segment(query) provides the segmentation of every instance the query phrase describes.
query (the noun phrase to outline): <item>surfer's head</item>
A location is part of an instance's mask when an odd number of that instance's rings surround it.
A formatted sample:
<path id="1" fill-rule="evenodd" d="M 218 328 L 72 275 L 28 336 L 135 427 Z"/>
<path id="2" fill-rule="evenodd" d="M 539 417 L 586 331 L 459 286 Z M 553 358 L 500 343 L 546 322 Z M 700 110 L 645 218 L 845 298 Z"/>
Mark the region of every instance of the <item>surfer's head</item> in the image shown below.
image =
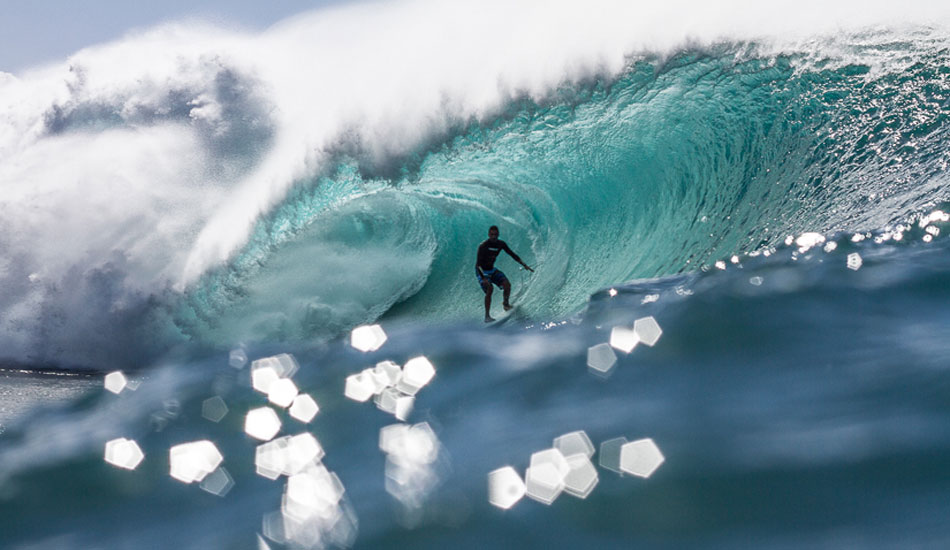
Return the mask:
<path id="1" fill-rule="evenodd" d="M 488 233 L 489 239 L 493 240 L 498 239 L 499 235 L 499 231 L 498 227 L 493 225 L 489 228 Z"/>

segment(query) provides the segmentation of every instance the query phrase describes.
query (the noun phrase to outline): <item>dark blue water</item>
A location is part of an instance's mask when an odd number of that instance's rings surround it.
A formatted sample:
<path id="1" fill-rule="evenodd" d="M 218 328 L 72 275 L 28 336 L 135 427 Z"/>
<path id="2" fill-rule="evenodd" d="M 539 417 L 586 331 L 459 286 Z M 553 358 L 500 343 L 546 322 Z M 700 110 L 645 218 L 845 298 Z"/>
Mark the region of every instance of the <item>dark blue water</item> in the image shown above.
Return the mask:
<path id="1" fill-rule="evenodd" d="M 946 281 L 949 265 L 946 243 L 857 244 L 845 238 L 835 252 L 783 250 L 719 270 L 633 282 L 593 296 L 587 308 L 567 322 L 549 328 L 516 324 L 492 331 L 466 323 L 446 327 L 390 325 L 390 340 L 368 357 L 337 341 L 320 351 L 300 351 L 297 383 L 322 405 L 310 430 L 326 448 L 325 464 L 339 475 L 359 525 L 354 547 L 401 547 L 578 545 L 672 547 L 940 547 L 950 536 L 946 525 L 950 431 L 948 408 Z M 148 372 L 136 392 L 92 394 L 73 404 L 38 413 L 4 434 L 3 532 L 13 548 L 31 542 L 50 547 L 252 547 L 264 515 L 280 508 L 281 484 L 253 474 L 254 441 L 242 433 L 243 413 L 266 400 L 249 388 L 247 371 L 229 368 L 226 355 L 161 366 Z M 402 361 L 423 352 L 438 368 L 432 384 L 419 392 L 411 422 L 429 422 L 441 443 L 441 460 L 432 468 L 439 482 L 428 490 L 420 510 L 407 510 L 384 490 L 384 456 L 378 447 L 378 429 L 395 421 L 375 407 L 343 399 L 344 376 L 383 357 Z M 614 437 L 653 438 L 667 459 L 650 479 L 620 476 L 601 467 L 599 484 L 585 501 L 563 496 L 550 507 L 527 499 L 505 512 L 487 503 L 486 474 L 509 463 L 523 472 L 532 453 L 550 447 L 554 436 L 584 429 L 595 444 Z M 167 450 L 172 444 L 207 438 L 217 443 L 236 485 L 223 499 L 168 478 Z M 592 375 L 585 366 L 587 347 L 608 339 L 608 327 L 653 314 L 665 331 L 656 346 L 623 354 L 609 379 Z M 121 435 L 139 440 L 147 458 L 136 471 L 119 470 L 102 461 L 104 441 Z M 223 396 L 231 411 L 218 425 L 201 417 L 201 401 L 216 394 Z M 847 269 L 845 256 L 856 251 L 864 260 L 858 272 Z M 302 428 L 285 416 L 286 434 Z"/>
<path id="2" fill-rule="evenodd" d="M 3 302 L 8 361 L 22 368 L 124 369 L 139 387 L 116 395 L 97 389 L 43 405 L 4 424 L 0 439 L 0 546 L 7 548 L 231 548 L 280 547 L 431 548 L 541 547 L 668 548 L 944 548 L 950 541 L 950 373 L 946 359 L 950 350 L 950 245 L 946 232 L 950 55 L 939 32 L 922 29 L 901 34 L 879 32 L 845 37 L 796 52 L 770 53 L 754 44 L 730 43 L 633 58 L 621 75 L 564 87 L 546 101 L 513 100 L 489 120 L 456 120 L 416 150 L 381 161 L 358 148 L 342 147 L 330 166 L 300 179 L 280 203 L 255 220 L 247 245 L 187 287 L 140 293 L 128 280 L 139 267 L 126 256 L 74 268 L 57 281 L 30 276 L 43 290 L 8 289 Z M 267 400 L 251 388 L 250 369 L 229 366 L 232 349 L 242 349 L 251 360 L 289 352 L 301 366 L 293 379 L 322 409 L 307 426 L 278 408 L 284 436 L 310 431 L 327 451 L 321 462 L 346 488 L 325 522 L 305 521 L 297 532 L 287 526 L 286 477 L 273 481 L 255 473 L 255 440 L 244 433 L 245 414 Z M 533 453 L 549 448 L 555 436 L 583 429 L 595 445 L 614 438 L 652 438 L 666 459 L 651 477 L 622 476 L 598 464 L 599 484 L 585 500 L 563 495 L 549 506 L 526 498 L 507 511 L 489 504 L 487 474 L 509 464 L 523 476 Z M 404 362 L 422 354 L 436 366 L 436 376 L 417 395 L 406 424 L 427 424 L 434 435 L 432 456 L 400 471 L 380 448 L 380 429 L 399 421 L 372 405 L 344 398 L 345 378 L 385 359 Z M 528 275 L 503 256 L 498 265 L 511 277 L 519 313 L 501 327 L 480 324 L 481 296 L 472 276 L 474 249 L 491 223 L 537 273 Z M 169 477 L 170 447 L 207 438 L 215 444 L 235 485 L 221 497 Z M 587 368 L 588 348 L 609 341 L 611 329 L 652 315 L 664 332 L 655 346 L 637 345 L 605 378 Z M 133 471 L 103 461 L 106 442 L 123 436 L 137 441 L 146 457 Z M 375 320 L 389 336 L 382 348 L 365 354 L 348 346 L 349 329 Z M 219 423 L 203 417 L 203 403 L 218 395 L 229 409 Z M 23 297 L 38 296 L 36 315 L 21 325 Z M 59 120 L 110 118 L 87 107 Z"/>

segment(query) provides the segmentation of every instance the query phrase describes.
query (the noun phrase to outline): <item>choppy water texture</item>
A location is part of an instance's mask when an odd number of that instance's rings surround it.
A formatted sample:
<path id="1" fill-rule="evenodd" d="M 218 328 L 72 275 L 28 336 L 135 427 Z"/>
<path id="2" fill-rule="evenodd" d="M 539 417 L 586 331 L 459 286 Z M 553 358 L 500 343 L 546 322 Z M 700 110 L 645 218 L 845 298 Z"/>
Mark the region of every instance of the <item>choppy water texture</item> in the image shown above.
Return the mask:
<path id="1" fill-rule="evenodd" d="M 0 382 L 0 395 L 28 395 L 0 423 L 0 525 L 4 548 L 404 547 L 943 548 L 950 540 L 950 402 L 948 293 L 950 288 L 947 187 L 950 46 L 943 26 L 868 27 L 787 42 L 738 36 L 671 48 L 645 48 L 632 38 L 600 51 L 583 45 L 520 82 L 503 66 L 481 90 L 431 82 L 427 72 L 360 75 L 356 83 L 397 89 L 371 97 L 322 95 L 324 103 L 305 101 L 293 90 L 329 69 L 319 60 L 296 81 L 280 62 L 262 69 L 255 57 L 342 17 L 371 17 L 356 7 L 301 20 L 252 39 L 213 30 L 166 30 L 78 54 L 68 66 L 0 80 L 0 97 L 8 98 L 0 140 L 0 186 L 0 356 L 20 369 L 62 368 L 94 377 L 122 368 L 137 386 L 117 395 L 74 381 L 16 377 Z M 253 360 L 290 352 L 301 367 L 292 378 L 321 408 L 308 425 L 278 408 L 283 436 L 311 432 L 325 449 L 319 479 L 337 479 L 346 490 L 322 521 L 292 516 L 299 495 L 254 471 L 257 440 L 244 433 L 247 412 L 268 404 L 233 349 Z M 578 429 L 597 445 L 614 438 L 652 438 L 666 459 L 649 479 L 602 468 L 603 452 L 593 455 L 600 481 L 585 500 L 562 494 L 551 506 L 526 498 L 507 511 L 489 504 L 488 473 L 509 464 L 523 477 L 533 454 Z M 347 377 L 386 359 L 402 364 L 423 354 L 437 373 L 417 394 L 405 423 L 428 426 L 408 449 L 380 448 L 381 429 L 400 421 L 373 405 L 344 398 Z M 481 294 L 473 278 L 474 251 L 491 223 L 536 272 L 529 275 L 503 256 L 498 262 L 514 284 L 518 314 L 498 328 L 481 326 Z M 588 350 L 649 315 L 663 328 L 659 342 L 623 353 L 607 375 L 588 368 Z M 169 476 L 172 446 L 208 439 L 224 459 L 207 483 L 184 484 Z M 103 461 L 107 441 L 125 437 L 139 444 L 145 459 L 132 471 Z M 361 352 L 348 345 L 352 327 L 376 322 L 389 337 L 377 351 Z M 107 68 L 139 55 L 163 61 L 134 78 L 111 74 Z M 189 38 L 169 54 L 156 53 L 170 36 Z M 458 83 L 481 83 L 473 66 Z"/>

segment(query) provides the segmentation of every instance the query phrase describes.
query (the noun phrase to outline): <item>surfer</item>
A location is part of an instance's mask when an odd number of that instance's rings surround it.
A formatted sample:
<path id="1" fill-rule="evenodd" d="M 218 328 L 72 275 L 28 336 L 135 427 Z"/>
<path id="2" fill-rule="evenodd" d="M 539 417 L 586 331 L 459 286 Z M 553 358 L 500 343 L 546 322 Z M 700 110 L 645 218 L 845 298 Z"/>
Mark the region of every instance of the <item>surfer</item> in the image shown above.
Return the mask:
<path id="1" fill-rule="evenodd" d="M 476 275 L 479 283 L 485 295 L 485 323 L 495 321 L 490 315 L 490 309 L 493 290 L 492 285 L 493 284 L 503 289 L 503 306 L 506 312 L 513 307 L 509 301 L 511 286 L 509 281 L 502 271 L 494 267 L 495 260 L 502 250 L 529 271 L 533 273 L 533 269 L 523 262 L 518 255 L 513 252 L 504 241 L 500 240 L 498 227 L 493 225 L 489 229 L 488 234 L 489 238 L 480 244 L 477 251 L 476 268 Z"/>

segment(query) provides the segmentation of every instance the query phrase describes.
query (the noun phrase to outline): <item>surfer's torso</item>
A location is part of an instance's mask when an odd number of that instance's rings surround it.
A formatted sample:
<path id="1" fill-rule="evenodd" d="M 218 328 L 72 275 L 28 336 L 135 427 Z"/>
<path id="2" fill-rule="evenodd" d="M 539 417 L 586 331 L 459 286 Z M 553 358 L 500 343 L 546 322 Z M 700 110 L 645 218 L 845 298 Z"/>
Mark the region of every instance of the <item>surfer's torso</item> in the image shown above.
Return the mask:
<path id="1" fill-rule="evenodd" d="M 505 242 L 499 239 L 488 239 L 479 245 L 477 252 L 477 259 L 476 266 L 484 271 L 489 271 L 494 269 L 494 264 L 498 255 L 503 250 L 513 257 L 515 257 Z"/>

